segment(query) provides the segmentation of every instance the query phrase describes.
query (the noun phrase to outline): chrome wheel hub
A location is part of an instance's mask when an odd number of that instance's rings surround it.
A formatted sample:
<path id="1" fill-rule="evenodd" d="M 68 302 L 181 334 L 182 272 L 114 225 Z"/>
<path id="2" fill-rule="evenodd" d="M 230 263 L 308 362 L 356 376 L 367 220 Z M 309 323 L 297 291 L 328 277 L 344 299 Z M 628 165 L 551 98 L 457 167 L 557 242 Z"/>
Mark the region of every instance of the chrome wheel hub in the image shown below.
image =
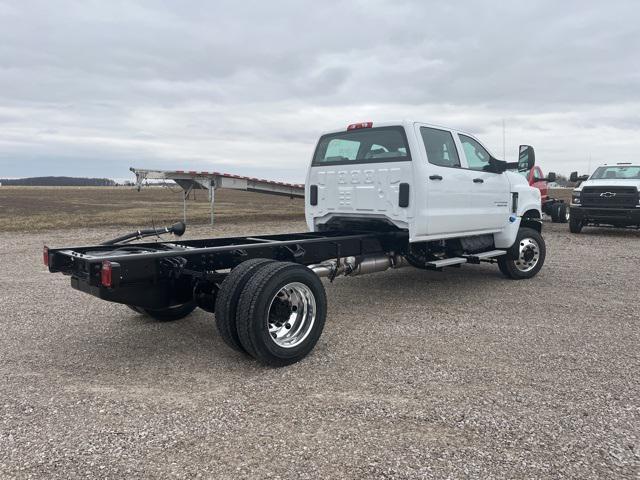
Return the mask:
<path id="1" fill-rule="evenodd" d="M 304 283 L 293 282 L 283 286 L 272 299 L 269 308 L 267 321 L 268 331 L 275 344 L 283 348 L 292 348 L 303 342 L 308 336 L 311 331 L 316 319 L 316 302 L 312 291 Z"/>
<path id="2" fill-rule="evenodd" d="M 519 247 L 519 256 L 515 261 L 515 265 L 517 269 L 523 272 L 527 272 L 535 268 L 538 263 L 540 256 L 540 247 L 537 241 L 532 238 L 524 238 L 520 240 Z"/>

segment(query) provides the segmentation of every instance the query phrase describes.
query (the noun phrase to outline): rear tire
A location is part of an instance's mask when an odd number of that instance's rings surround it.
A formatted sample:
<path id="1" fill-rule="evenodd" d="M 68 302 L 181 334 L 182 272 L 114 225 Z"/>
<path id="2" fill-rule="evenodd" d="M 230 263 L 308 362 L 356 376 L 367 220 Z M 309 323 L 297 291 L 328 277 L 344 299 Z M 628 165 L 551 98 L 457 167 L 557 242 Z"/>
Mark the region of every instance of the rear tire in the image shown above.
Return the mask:
<path id="1" fill-rule="evenodd" d="M 508 278 L 518 280 L 531 278 L 536 275 L 543 266 L 546 256 L 546 247 L 545 242 L 541 234 L 536 230 L 524 227 L 519 230 L 513 246 L 508 250 L 506 255 L 498 257 L 498 263 L 500 271 Z"/>
<path id="2" fill-rule="evenodd" d="M 220 335 L 225 343 L 234 350 L 246 353 L 246 350 L 243 348 L 237 333 L 236 318 L 238 303 L 241 294 L 246 284 L 255 273 L 266 265 L 275 261 L 268 259 L 257 258 L 245 261 L 236 266 L 223 281 L 216 298 L 215 311 L 215 319 L 217 328 Z"/>
<path id="3" fill-rule="evenodd" d="M 569 222 L 569 226 L 570 232 L 576 234 L 580 234 L 582 230 L 583 226 L 583 222 L 581 220 L 570 217 Z"/>
<path id="4" fill-rule="evenodd" d="M 127 305 L 130 309 L 140 314 L 148 316 L 158 321 L 163 322 L 173 321 L 181 319 L 192 313 L 198 306 L 193 302 L 189 302 L 187 303 L 163 309 L 150 309 L 129 305 Z"/>
<path id="5" fill-rule="evenodd" d="M 238 334 L 241 343 L 245 350 L 264 365 L 278 367 L 292 364 L 307 356 L 316 344 L 322 332 L 326 318 L 327 305 L 325 289 L 319 277 L 308 268 L 294 263 L 274 262 L 265 266 L 254 274 L 246 285 L 240 297 L 236 319 Z"/>

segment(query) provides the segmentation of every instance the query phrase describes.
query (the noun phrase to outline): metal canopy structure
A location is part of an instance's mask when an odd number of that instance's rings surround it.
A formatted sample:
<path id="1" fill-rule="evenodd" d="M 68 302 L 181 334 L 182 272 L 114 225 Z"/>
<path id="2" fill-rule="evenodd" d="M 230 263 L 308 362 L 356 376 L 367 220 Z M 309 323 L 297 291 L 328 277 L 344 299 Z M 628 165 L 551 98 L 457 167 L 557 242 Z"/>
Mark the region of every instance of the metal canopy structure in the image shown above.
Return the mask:
<path id="1" fill-rule="evenodd" d="M 268 194 L 286 196 L 293 198 L 304 198 L 304 184 L 295 184 L 273 181 L 218 172 L 205 172 L 173 170 L 161 170 L 139 169 L 131 167 L 130 171 L 136 175 L 136 186 L 139 191 L 145 180 L 171 180 L 181 187 L 183 191 L 183 216 L 186 224 L 186 201 L 191 192 L 198 189 L 207 190 L 211 207 L 211 224 L 214 225 L 214 214 L 215 190 L 219 188 L 226 188 Z"/>

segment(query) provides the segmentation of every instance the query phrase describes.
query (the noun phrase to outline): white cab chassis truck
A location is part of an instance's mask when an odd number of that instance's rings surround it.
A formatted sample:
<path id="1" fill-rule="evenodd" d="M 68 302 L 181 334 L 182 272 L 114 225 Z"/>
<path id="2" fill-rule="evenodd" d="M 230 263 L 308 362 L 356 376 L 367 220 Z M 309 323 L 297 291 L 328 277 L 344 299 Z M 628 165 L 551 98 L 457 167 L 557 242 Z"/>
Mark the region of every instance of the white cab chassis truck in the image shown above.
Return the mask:
<path id="1" fill-rule="evenodd" d="M 572 200 L 570 208 L 570 232 L 579 234 L 585 226 L 590 226 L 640 229 L 640 163 L 618 163 L 599 166 L 591 175 L 578 176 L 577 172 L 572 172 L 570 180 L 579 184 L 572 194 Z"/>
<path id="2" fill-rule="evenodd" d="M 43 259 L 49 270 L 71 276 L 71 287 L 108 301 L 123 304 L 136 313 L 162 321 L 182 319 L 198 308 L 214 313 L 218 331 L 228 346 L 271 366 L 285 366 L 304 358 L 316 345 L 326 321 L 327 301 L 321 278 L 351 277 L 406 266 L 439 271 L 444 268 L 466 264 L 495 263 L 508 279 L 531 279 L 543 266 L 547 249 L 541 234 L 541 200 L 539 190 L 529 186 L 525 178 L 512 170 L 528 171 L 536 164 L 533 147 L 520 146 L 518 162 L 509 163 L 496 159 L 474 136 L 450 128 L 406 121 L 385 123 L 359 122 L 320 136 L 307 174 L 305 208 L 309 232 L 258 236 L 128 243 L 145 237 L 171 233 L 180 237 L 186 228 L 182 222 L 162 229 L 140 230 L 94 246 L 45 248 Z"/>

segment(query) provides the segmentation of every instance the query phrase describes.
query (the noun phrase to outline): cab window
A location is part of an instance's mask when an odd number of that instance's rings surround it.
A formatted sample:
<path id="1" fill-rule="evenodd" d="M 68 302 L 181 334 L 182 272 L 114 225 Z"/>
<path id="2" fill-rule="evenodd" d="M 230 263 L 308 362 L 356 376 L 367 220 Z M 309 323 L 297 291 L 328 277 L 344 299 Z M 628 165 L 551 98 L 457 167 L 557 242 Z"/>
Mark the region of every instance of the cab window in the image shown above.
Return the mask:
<path id="1" fill-rule="evenodd" d="M 467 160 L 469 169 L 476 170 L 486 170 L 486 168 L 489 164 L 490 159 L 490 155 L 485 148 L 472 138 L 462 134 L 458 134 Z"/>
<path id="2" fill-rule="evenodd" d="M 321 137 L 315 151 L 313 165 L 342 165 L 362 163 L 372 163 L 402 161 L 411 161 L 405 133 L 403 127 L 393 127 L 385 127 L 357 129 L 325 135 Z"/>
<path id="3" fill-rule="evenodd" d="M 326 158 L 330 159 L 335 158 L 343 158 L 347 160 L 355 160 L 357 156 L 360 146 L 360 142 L 339 138 L 329 140 L 326 151 Z"/>
<path id="4" fill-rule="evenodd" d="M 451 133 L 447 131 L 425 127 L 421 127 L 420 130 L 426 150 L 429 163 L 440 166 L 458 168 L 461 166 L 460 161 L 453 137 Z"/>
<path id="5" fill-rule="evenodd" d="M 544 178 L 539 168 L 535 168 L 533 174 L 533 178 L 535 182 L 540 181 Z"/>

